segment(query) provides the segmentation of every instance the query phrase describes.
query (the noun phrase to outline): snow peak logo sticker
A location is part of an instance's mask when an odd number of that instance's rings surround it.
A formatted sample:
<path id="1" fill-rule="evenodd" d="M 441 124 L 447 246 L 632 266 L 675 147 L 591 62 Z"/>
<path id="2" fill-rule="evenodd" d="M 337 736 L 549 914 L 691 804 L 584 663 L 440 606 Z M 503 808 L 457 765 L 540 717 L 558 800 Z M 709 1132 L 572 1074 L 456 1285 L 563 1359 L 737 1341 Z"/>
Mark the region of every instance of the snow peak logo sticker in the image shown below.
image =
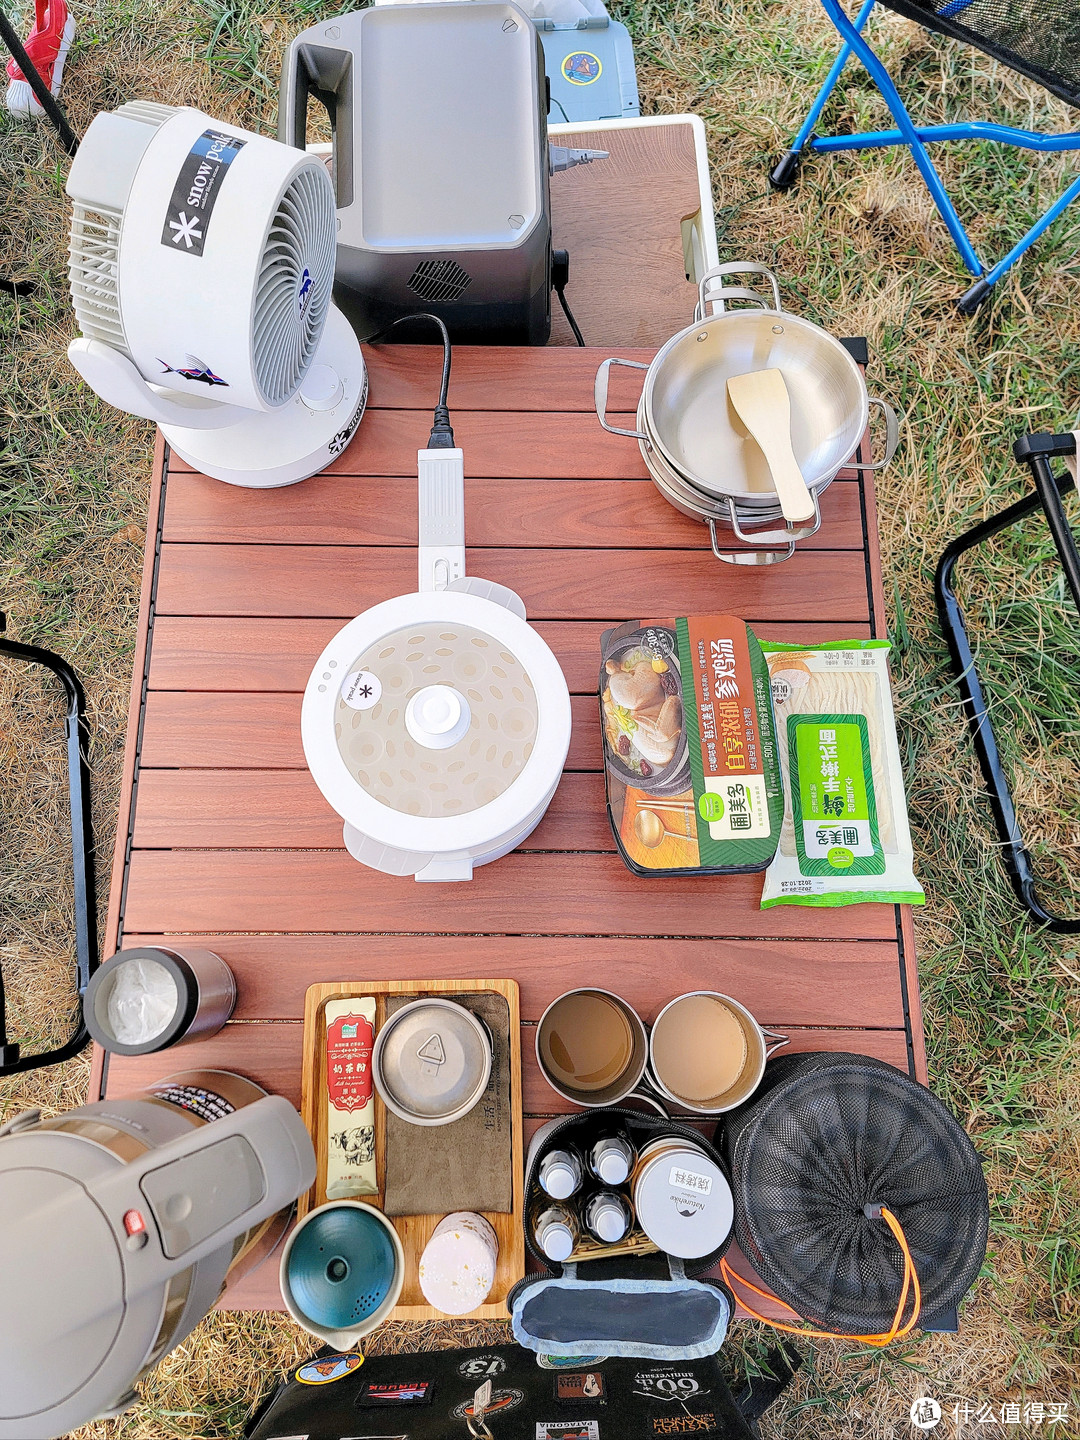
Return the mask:
<path id="1" fill-rule="evenodd" d="M 247 141 L 209 129 L 196 140 L 182 166 L 171 196 L 161 237 L 161 244 L 194 256 L 202 256 L 210 217 L 216 204 L 221 183 L 231 163 Z"/>
<path id="2" fill-rule="evenodd" d="M 560 1402 L 590 1402 L 603 1405 L 606 1401 L 604 1377 L 600 1372 L 580 1372 L 574 1373 L 557 1374 L 554 1379 L 555 1399 Z"/>
<path id="3" fill-rule="evenodd" d="M 430 1379 L 409 1381 L 398 1383 L 369 1383 L 363 1389 L 356 1403 L 361 1407 L 397 1407 L 409 1405 L 418 1405 L 430 1403 L 433 1391 L 433 1383 Z"/>
<path id="4" fill-rule="evenodd" d="M 332 437 L 328 444 L 329 452 L 335 456 L 339 454 L 347 447 L 359 424 L 364 412 L 368 395 L 368 379 L 365 373 L 360 395 L 356 409 L 348 425 Z"/>

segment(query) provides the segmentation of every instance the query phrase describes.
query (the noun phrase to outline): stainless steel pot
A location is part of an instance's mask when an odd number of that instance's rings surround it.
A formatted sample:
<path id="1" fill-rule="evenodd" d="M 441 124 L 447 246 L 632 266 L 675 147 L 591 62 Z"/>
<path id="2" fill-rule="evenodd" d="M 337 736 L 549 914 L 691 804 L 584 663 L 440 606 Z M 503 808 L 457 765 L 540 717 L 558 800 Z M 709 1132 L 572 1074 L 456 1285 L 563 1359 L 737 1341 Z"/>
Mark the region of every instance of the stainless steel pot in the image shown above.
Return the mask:
<path id="1" fill-rule="evenodd" d="M 714 554 L 731 564 L 770 564 L 790 557 L 797 541 L 811 537 L 820 526 L 819 495 L 845 464 L 872 471 L 888 463 L 896 449 L 899 428 L 895 414 L 886 402 L 868 397 L 860 369 L 845 347 L 821 327 L 783 311 L 776 276 L 755 262 L 728 262 L 709 271 L 701 281 L 694 323 L 667 341 L 649 365 L 613 357 L 601 363 L 593 393 L 598 419 L 607 431 L 637 439 L 645 462 L 659 489 L 677 508 L 709 524 Z M 814 502 L 814 516 L 808 523 L 747 535 L 743 527 L 781 520 L 780 504 L 765 457 L 738 418 L 726 395 L 729 377 L 771 368 L 781 369 L 790 398 L 792 445 Z M 646 371 L 634 431 L 610 425 L 606 413 L 609 376 L 612 364 Z M 877 463 L 851 461 L 865 431 L 871 403 L 882 410 L 887 424 L 886 455 Z M 714 530 L 717 519 L 730 526 L 749 548 L 733 552 L 721 550 Z M 772 290 L 769 299 L 745 285 L 728 285 L 727 276 L 764 276 Z M 734 301 L 747 308 L 729 309 Z"/>

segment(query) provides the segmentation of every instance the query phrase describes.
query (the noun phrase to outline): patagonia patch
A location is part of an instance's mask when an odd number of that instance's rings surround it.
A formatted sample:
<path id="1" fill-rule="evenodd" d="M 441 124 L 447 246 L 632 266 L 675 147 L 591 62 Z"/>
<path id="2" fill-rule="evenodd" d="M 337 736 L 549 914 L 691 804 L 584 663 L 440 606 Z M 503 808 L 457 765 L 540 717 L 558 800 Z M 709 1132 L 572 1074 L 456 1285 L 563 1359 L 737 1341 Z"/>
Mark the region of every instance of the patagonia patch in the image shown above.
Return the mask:
<path id="1" fill-rule="evenodd" d="M 594 1420 L 577 1421 L 536 1422 L 535 1440 L 599 1440 L 599 1423 Z"/>

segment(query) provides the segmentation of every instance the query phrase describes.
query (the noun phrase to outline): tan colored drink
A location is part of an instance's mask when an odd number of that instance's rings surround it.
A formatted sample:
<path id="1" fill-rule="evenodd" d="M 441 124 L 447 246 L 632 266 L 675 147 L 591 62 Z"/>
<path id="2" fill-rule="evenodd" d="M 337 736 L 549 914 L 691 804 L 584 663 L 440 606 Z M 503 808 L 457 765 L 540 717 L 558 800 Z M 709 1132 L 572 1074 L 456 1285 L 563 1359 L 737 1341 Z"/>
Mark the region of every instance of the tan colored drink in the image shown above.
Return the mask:
<path id="1" fill-rule="evenodd" d="M 578 1090 L 599 1091 L 618 1080 L 630 1062 L 634 1047 L 634 1037 L 629 1023 L 621 1008 L 603 994 L 580 990 L 564 997 L 549 1012 L 542 1025 L 539 1040 L 542 1061 L 557 1081 Z"/>
<path id="2" fill-rule="evenodd" d="M 696 994 L 685 997 L 662 1014 L 654 1027 L 652 1037 L 652 1058 L 657 1076 L 669 1092 L 693 1104 L 702 1104 L 725 1095 L 740 1077 L 747 1063 L 747 1041 L 740 1019 L 728 1006 L 714 996 Z"/>

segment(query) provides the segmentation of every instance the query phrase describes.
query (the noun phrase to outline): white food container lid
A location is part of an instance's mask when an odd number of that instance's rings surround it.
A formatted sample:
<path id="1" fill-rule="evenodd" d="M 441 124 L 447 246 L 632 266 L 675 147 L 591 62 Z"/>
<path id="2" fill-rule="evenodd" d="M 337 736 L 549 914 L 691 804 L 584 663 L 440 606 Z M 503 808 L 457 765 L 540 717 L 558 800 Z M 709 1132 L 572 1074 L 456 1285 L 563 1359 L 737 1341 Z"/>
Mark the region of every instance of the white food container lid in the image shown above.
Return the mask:
<path id="1" fill-rule="evenodd" d="M 420 1288 L 429 1304 L 447 1315 L 466 1315 L 485 1302 L 494 1284 L 498 1253 L 498 1242 L 495 1230 L 484 1217 L 472 1212 L 460 1212 L 445 1217 L 435 1229 L 421 1256 L 418 1272 Z"/>

